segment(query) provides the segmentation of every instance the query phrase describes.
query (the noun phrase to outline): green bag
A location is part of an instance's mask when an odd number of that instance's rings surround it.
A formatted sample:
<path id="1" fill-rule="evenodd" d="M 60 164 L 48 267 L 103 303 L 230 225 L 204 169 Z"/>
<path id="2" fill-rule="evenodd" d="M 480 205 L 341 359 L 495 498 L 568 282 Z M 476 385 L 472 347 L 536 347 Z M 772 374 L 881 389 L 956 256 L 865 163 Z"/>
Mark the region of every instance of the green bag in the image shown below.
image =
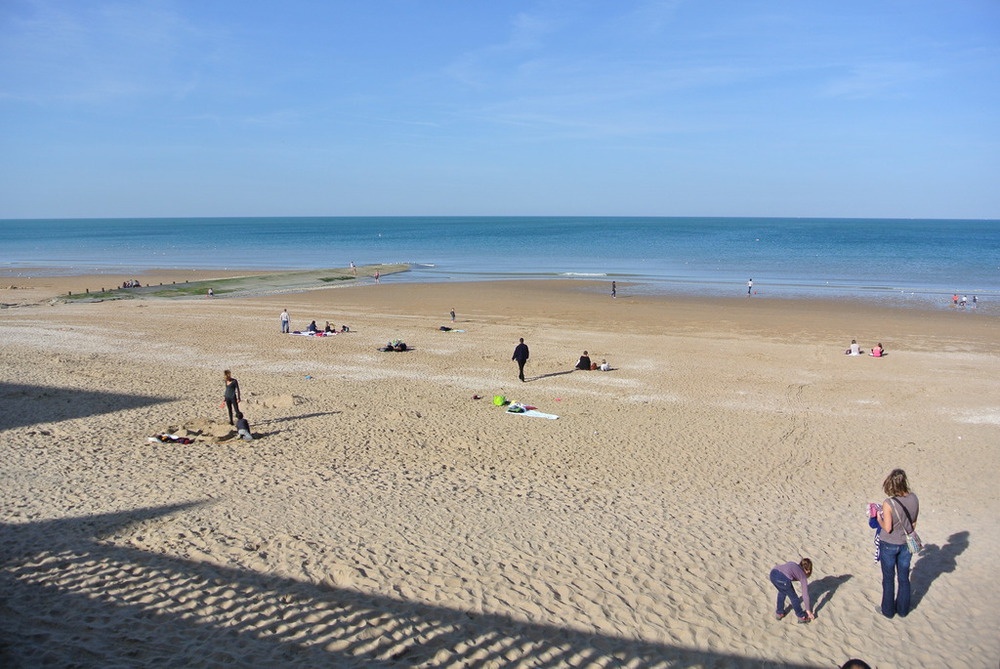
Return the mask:
<path id="1" fill-rule="evenodd" d="M 501 395 L 496 395 L 493 399 L 494 405 L 499 406 L 504 406 L 507 402 L 506 398 Z"/>

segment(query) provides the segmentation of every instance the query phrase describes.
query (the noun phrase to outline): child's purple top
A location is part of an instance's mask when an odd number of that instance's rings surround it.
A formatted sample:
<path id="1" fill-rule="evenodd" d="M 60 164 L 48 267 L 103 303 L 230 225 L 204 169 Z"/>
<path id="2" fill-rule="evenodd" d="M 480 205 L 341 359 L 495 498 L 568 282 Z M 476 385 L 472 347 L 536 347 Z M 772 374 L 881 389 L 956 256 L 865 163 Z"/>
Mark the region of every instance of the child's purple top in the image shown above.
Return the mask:
<path id="1" fill-rule="evenodd" d="M 811 604 L 808 589 L 808 578 L 804 571 L 798 563 L 792 562 L 788 562 L 781 565 L 777 565 L 775 568 L 791 580 L 800 582 L 801 586 L 801 595 L 805 609 L 811 612 Z"/>

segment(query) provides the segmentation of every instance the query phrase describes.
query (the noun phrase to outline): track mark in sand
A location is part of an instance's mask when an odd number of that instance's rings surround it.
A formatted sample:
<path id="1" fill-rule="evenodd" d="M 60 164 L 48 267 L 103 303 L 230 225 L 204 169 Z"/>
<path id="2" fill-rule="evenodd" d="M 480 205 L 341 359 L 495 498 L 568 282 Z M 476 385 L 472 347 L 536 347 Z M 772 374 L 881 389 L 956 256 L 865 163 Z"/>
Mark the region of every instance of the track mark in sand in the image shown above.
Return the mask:
<path id="1" fill-rule="evenodd" d="M 789 384 L 785 394 L 786 405 L 790 408 L 790 412 L 779 410 L 779 415 L 788 415 L 790 419 L 790 425 L 779 437 L 779 443 L 790 443 L 794 446 L 798 446 L 805 438 L 808 427 L 808 422 L 805 417 L 805 413 L 801 406 L 803 392 L 806 384 Z"/>

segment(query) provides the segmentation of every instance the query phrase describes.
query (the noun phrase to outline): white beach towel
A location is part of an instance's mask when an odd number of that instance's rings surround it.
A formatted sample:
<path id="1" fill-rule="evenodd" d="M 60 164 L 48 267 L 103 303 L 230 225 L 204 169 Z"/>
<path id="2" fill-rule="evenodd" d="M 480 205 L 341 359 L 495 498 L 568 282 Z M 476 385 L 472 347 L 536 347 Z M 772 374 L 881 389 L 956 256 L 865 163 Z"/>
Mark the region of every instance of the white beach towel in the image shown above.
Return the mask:
<path id="1" fill-rule="evenodd" d="M 506 413 L 525 416 L 531 416 L 549 419 L 558 419 L 559 415 L 550 414 L 539 411 L 533 407 L 529 408 L 522 404 L 513 403 L 507 408 Z"/>

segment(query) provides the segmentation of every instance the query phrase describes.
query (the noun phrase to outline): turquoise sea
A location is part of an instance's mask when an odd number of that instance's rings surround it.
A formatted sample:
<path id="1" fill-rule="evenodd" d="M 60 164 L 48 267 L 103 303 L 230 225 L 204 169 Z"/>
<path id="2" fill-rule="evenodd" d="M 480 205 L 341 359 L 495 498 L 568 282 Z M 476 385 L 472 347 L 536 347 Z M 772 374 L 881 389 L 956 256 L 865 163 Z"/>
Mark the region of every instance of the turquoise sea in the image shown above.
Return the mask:
<path id="1" fill-rule="evenodd" d="M 40 268 L 66 274 L 82 272 L 137 273 L 148 268 L 305 269 L 384 263 L 409 263 L 412 271 L 387 277 L 386 281 L 422 282 L 514 278 L 582 277 L 615 280 L 632 293 L 681 293 L 711 296 L 746 294 L 746 281 L 752 277 L 758 295 L 777 298 L 815 297 L 852 298 L 918 305 L 949 304 L 952 293 L 975 295 L 987 310 L 1000 301 L 1000 220 L 944 220 L 724 218 L 471 217 L 275 218 L 0 220 L 0 269 L 9 275 L 37 273 Z"/>

